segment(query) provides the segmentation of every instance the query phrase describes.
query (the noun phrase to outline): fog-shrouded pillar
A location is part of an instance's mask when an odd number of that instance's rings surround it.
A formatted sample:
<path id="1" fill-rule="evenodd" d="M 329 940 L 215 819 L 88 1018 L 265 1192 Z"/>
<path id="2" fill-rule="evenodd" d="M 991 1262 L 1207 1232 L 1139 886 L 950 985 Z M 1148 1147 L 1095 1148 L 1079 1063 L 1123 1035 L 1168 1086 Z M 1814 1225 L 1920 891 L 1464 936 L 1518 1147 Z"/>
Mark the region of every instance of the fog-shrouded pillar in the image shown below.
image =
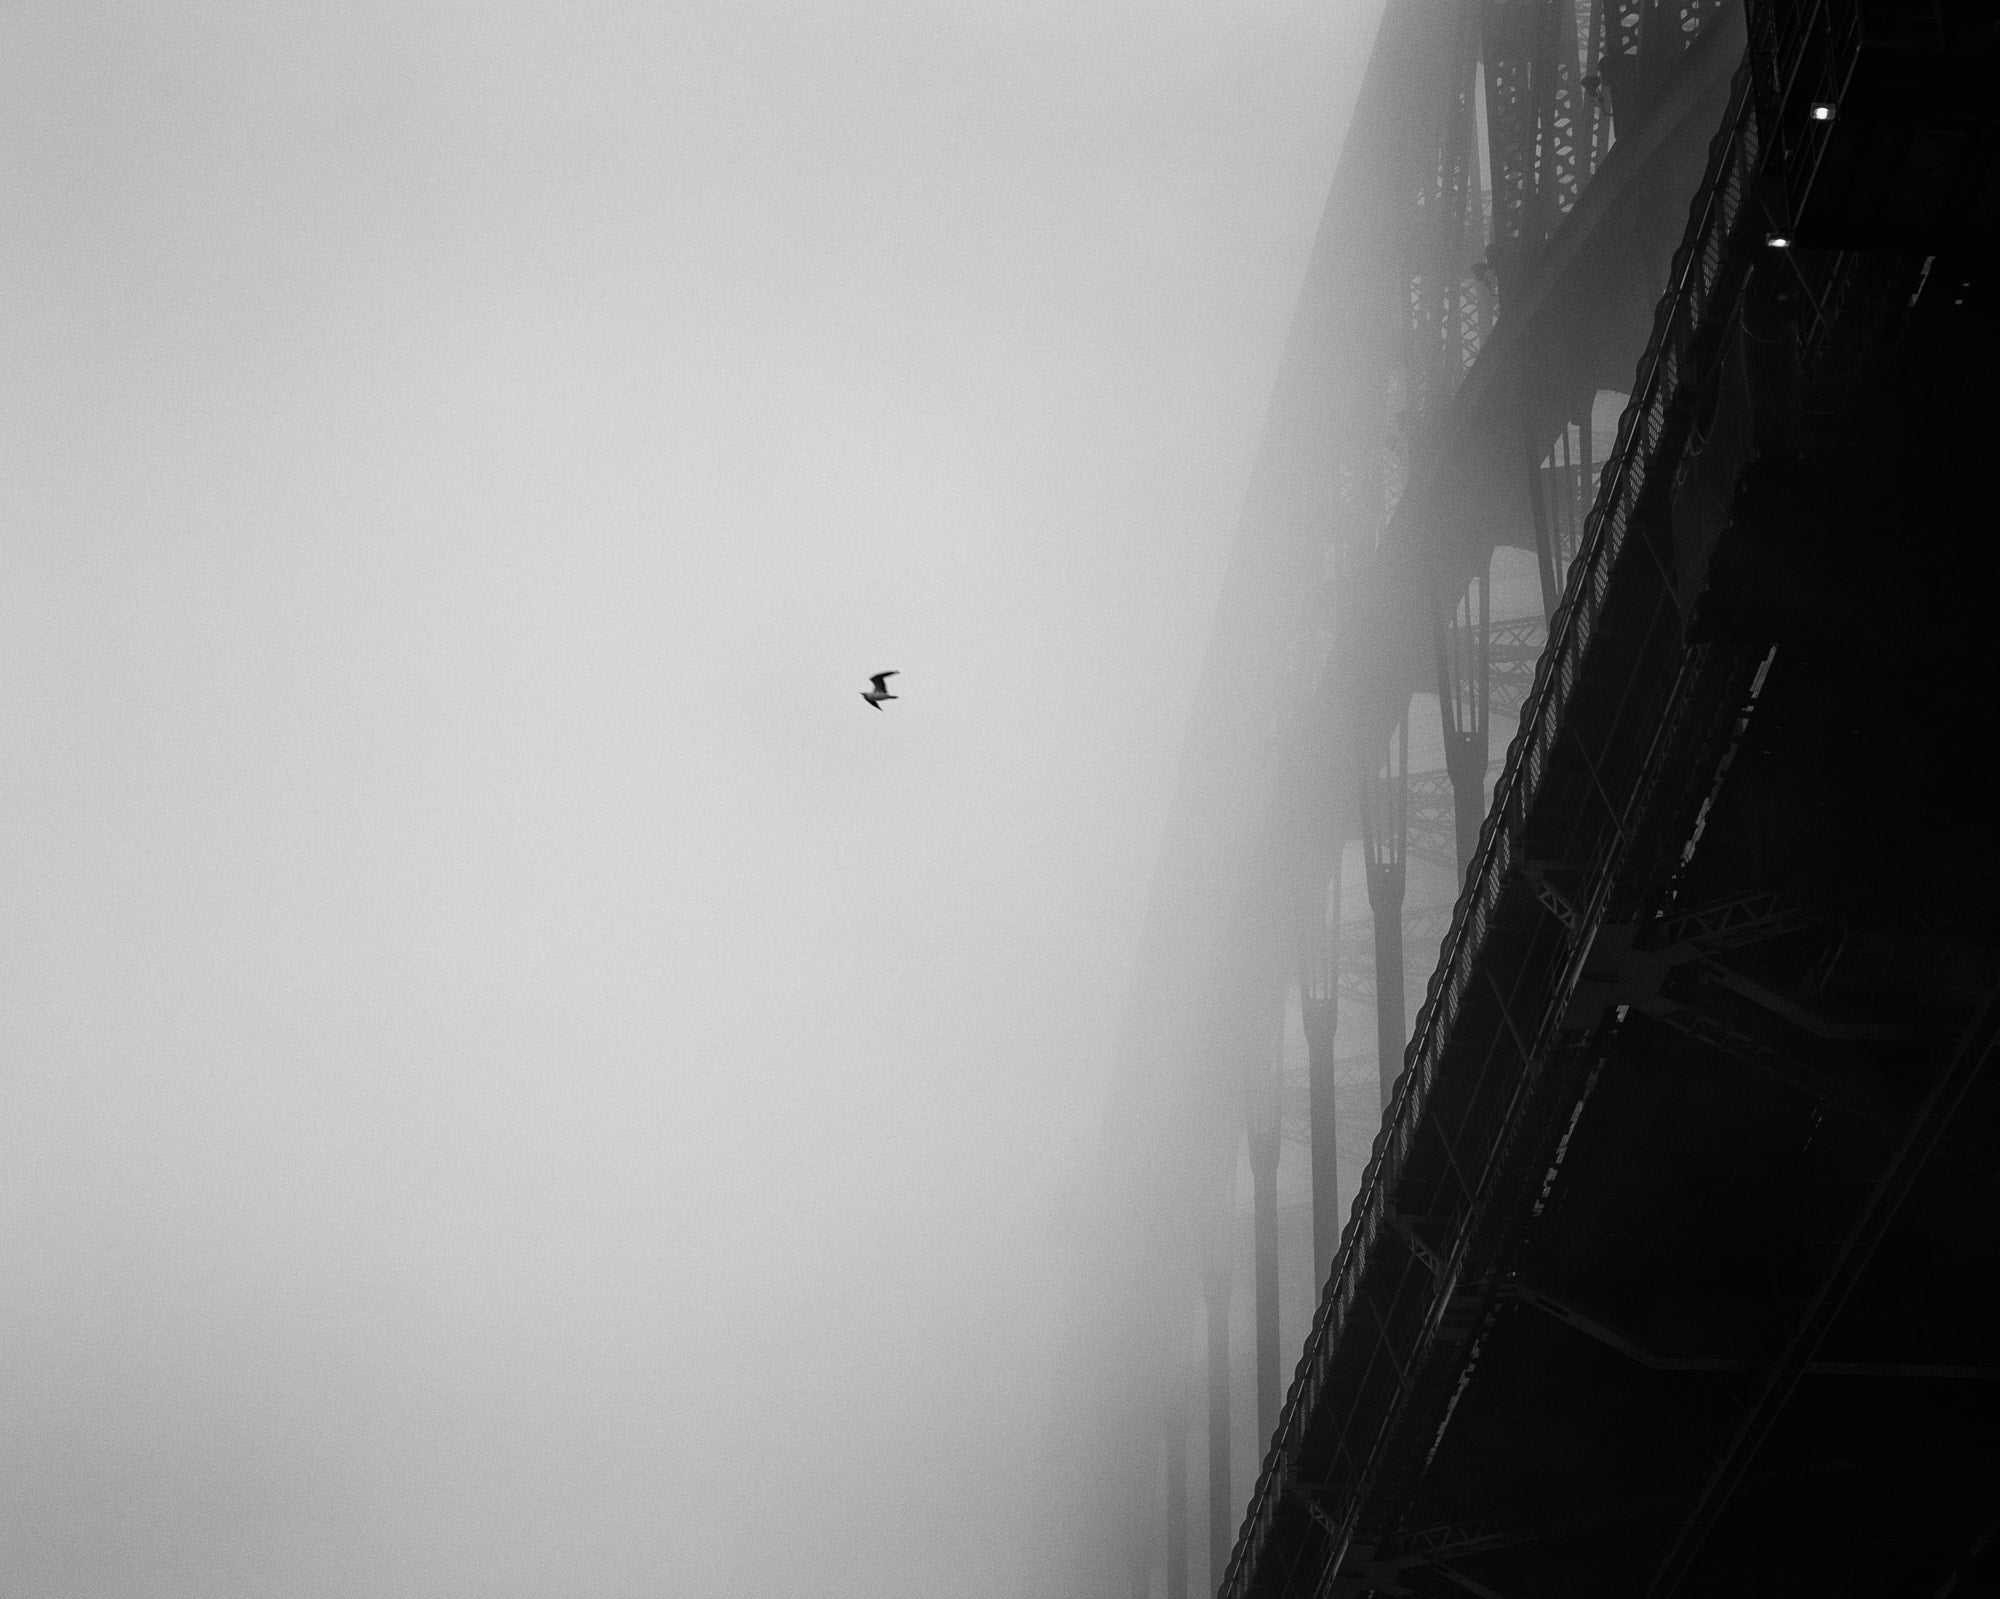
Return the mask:
<path id="1" fill-rule="evenodd" d="M 1207 1316 L 1208 1464 L 1210 1591 L 1218 1590 L 1225 1575 L 1233 1540 L 1230 1471 L 1230 1376 L 1228 1315 L 1233 1276 L 1227 1226 L 1231 1203 L 1211 1242 L 1202 1277 Z"/>
<path id="2" fill-rule="evenodd" d="M 1566 590 L 1567 574 L 1580 548 L 1587 517 L 1596 494 L 1593 416 L 1597 391 L 1591 389 L 1569 406 L 1569 416 L 1538 428 L 1531 418 L 1527 424 L 1527 459 L 1529 495 L 1545 619 L 1551 622 Z"/>
<path id="3" fill-rule="evenodd" d="M 1165 1453 L 1166 1599 L 1188 1599 L 1188 1486 L 1187 1457 L 1190 1429 L 1188 1397 L 1177 1372 L 1168 1384 L 1162 1417 Z"/>
<path id="4" fill-rule="evenodd" d="M 1408 721 L 1407 706 L 1384 750 L 1366 750 L 1362 764 L 1362 814 L 1367 885 L 1374 936 L 1379 1082 L 1382 1109 L 1386 1115 L 1402 1065 L 1405 1037 L 1402 917 L 1406 878 Z"/>
<path id="5" fill-rule="evenodd" d="M 1340 915 L 1340 875 L 1337 861 L 1326 892 L 1310 896 L 1301 916 L 1299 988 L 1302 1026 L 1307 1050 L 1313 1248 L 1316 1293 L 1324 1285 L 1337 1249 L 1342 1222 L 1339 1206 L 1335 1087 L 1335 1053 Z"/>
<path id="6" fill-rule="evenodd" d="M 1260 1457 L 1276 1429 L 1281 1393 L 1279 1371 L 1280 1358 L 1276 1180 L 1281 1144 L 1279 1082 L 1276 1059 L 1253 1064 L 1246 1078 L 1246 1127 L 1253 1207 L 1256 1332 L 1256 1379 Z"/>
<path id="7" fill-rule="evenodd" d="M 1488 572 L 1483 569 L 1454 594 L 1443 590 L 1433 596 L 1433 627 L 1445 763 L 1453 794 L 1458 869 L 1462 880 L 1475 855 L 1485 810 L 1485 780 L 1490 754 L 1489 711 L 1489 653 L 1490 619 Z"/>

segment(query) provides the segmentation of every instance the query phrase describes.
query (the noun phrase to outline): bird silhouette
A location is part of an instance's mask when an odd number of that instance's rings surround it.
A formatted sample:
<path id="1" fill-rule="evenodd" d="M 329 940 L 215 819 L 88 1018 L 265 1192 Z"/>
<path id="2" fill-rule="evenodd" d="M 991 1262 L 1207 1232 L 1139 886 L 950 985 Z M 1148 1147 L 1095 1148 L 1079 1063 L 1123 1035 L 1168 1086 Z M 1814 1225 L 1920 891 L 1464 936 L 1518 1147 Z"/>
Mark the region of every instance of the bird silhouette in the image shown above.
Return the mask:
<path id="1" fill-rule="evenodd" d="M 873 686 L 871 690 L 862 692 L 862 698 L 879 711 L 884 700 L 892 700 L 899 697 L 888 691 L 887 678 L 900 674 L 896 671 L 892 670 L 874 674 L 871 680 Z"/>

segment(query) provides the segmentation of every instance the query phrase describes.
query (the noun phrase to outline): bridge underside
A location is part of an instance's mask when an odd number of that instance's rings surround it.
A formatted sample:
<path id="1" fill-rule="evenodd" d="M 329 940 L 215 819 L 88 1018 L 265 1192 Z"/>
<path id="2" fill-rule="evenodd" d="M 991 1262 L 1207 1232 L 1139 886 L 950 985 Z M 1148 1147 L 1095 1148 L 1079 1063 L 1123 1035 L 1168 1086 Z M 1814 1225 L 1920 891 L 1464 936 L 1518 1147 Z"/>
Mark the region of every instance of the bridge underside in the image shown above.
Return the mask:
<path id="1" fill-rule="evenodd" d="M 1555 1151 L 1522 1151 L 1531 1211 L 1492 1264 L 1437 1452 L 1363 1520 L 1343 1564 L 1344 1591 L 1589 1595 L 1644 1594 L 1669 1561 L 1700 1562 L 1693 1591 L 1933 1595 L 2000 1514 L 2000 1365 L 1989 1305 L 1991 1264 L 2000 1254 L 2000 1104 L 1962 1055 L 1990 1047 L 2000 919 L 1991 831 L 1962 788 L 1912 778 L 1964 740 L 1986 686 L 1952 663 L 1915 651 L 1887 656 L 1852 636 L 1778 647 L 1676 898 L 1705 912 L 1675 915 L 1637 958 L 1628 951 L 1594 1000 L 1605 1013 L 1554 1067 L 1574 1096 Z M 1952 1115 L 1926 1099 L 1956 1064 L 1971 1087 Z M 1935 1146 L 1903 1149 L 1919 1125 Z M 1426 1426 L 1409 1443 L 1428 1451 L 1437 1433 Z"/>
<path id="2" fill-rule="evenodd" d="M 2000 1026 L 2000 855 L 1977 778 L 1993 725 L 1989 607 L 2000 577 L 1979 510 L 1991 407 L 1963 378 L 1995 360 L 1990 270 L 1938 262 L 1912 315 L 1922 262 L 1886 258 L 1852 267 L 1849 365 L 1780 404 L 1707 396 L 1709 440 L 1737 485 L 1696 583 L 1684 577 L 1701 530 L 1661 515 L 1648 535 L 1662 580 L 1600 625 L 1589 682 L 1567 706 L 1577 748 L 1524 815 L 1514 893 L 1488 926 L 1484 1018 L 1447 1057 L 1389 1192 L 1387 1247 L 1361 1284 L 1384 1346 L 1335 1351 L 1319 1429 L 1307 1422 L 1287 1500 L 1299 1542 L 1265 1568 L 1270 1590 L 1312 1592 L 1341 1542 L 1332 1592 L 1610 1595 L 1689 1591 L 1936 1595 L 1949 1578 L 1993 1580 L 2000 1503 L 2000 1347 L 1990 1309 L 1992 1261 L 2000 1258 L 2000 1092 L 1985 1065 Z M 1584 927 L 1592 873 L 1565 858 L 1594 823 L 1624 828 L 1620 869 L 1593 890 L 1608 913 Z M 1789 260 L 1747 284 L 1738 337 L 1750 342 L 1796 291 Z M 1368 1389 L 1401 1357 L 1372 1462 L 1361 1466 Z M 1679 488 L 1699 480 L 1702 456 L 1683 445 Z M 1645 755 L 1619 760 L 1656 717 Z"/>
<path id="3" fill-rule="evenodd" d="M 1992 262 L 1913 250 L 1852 254 L 1773 247 L 1749 88 L 1740 87 L 1678 270 L 1683 301 L 1661 320 L 1599 508 L 1600 536 L 1560 615 L 1398 1092 L 1231 1567 L 1226 1593 L 1646 1596 L 1810 1592 L 1882 1599 L 2000 1591 L 2000 1354 L 1989 1285 L 2000 1247 L 2000 1074 L 1986 1070 L 2000 1038 L 2000 851 L 1982 778 L 1996 720 L 1991 658 L 2000 572 L 1988 487 L 2000 339 Z"/>

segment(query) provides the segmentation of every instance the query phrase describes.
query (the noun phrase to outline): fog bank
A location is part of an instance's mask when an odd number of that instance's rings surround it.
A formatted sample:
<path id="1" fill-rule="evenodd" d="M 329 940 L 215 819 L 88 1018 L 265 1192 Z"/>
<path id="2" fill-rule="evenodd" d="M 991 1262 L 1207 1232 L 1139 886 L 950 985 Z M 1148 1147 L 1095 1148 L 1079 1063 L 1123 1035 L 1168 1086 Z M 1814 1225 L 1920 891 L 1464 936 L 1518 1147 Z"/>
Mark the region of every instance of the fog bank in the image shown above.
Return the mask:
<path id="1" fill-rule="evenodd" d="M 1035 1540 L 1068 1200 L 1085 1178 L 1202 644 L 1373 10 L 1300 3 L 1144 5 L 152 4 L 106 0 L 0 10 L 0 856 L 1 932 L 0 1301 L 0 1592 L 60 1596 L 1013 1594 Z M 856 696 L 885 667 L 903 698 L 876 714 Z"/>

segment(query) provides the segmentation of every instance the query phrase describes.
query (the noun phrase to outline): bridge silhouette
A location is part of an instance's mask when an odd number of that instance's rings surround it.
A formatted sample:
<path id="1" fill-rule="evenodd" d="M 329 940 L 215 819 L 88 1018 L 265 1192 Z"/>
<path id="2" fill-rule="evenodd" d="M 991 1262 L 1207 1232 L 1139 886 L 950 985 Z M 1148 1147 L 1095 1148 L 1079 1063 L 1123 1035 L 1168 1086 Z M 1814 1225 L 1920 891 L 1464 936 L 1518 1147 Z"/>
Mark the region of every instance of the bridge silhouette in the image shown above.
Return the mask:
<path id="1" fill-rule="evenodd" d="M 2000 347 L 1991 251 L 2000 240 L 2000 28 L 1968 0 L 1389 0 L 1308 272 L 1204 667 L 1102 1139 L 1106 1211 L 1144 1221 L 1079 1243 L 1070 1408 L 1091 1592 L 1282 1596 L 1993 1592 L 2000 1581 L 2000 1342 L 1985 1289 L 2000 1248 L 2000 866 L 1989 798 L 1972 772 L 1996 725 L 1990 673 L 2000 572 L 1989 493 Z M 1283 1325 L 1281 1214 L 1310 1235 L 1308 1312 Z M 1254 1413 L 1255 1473 L 1241 1467 L 1244 1398 Z"/>

